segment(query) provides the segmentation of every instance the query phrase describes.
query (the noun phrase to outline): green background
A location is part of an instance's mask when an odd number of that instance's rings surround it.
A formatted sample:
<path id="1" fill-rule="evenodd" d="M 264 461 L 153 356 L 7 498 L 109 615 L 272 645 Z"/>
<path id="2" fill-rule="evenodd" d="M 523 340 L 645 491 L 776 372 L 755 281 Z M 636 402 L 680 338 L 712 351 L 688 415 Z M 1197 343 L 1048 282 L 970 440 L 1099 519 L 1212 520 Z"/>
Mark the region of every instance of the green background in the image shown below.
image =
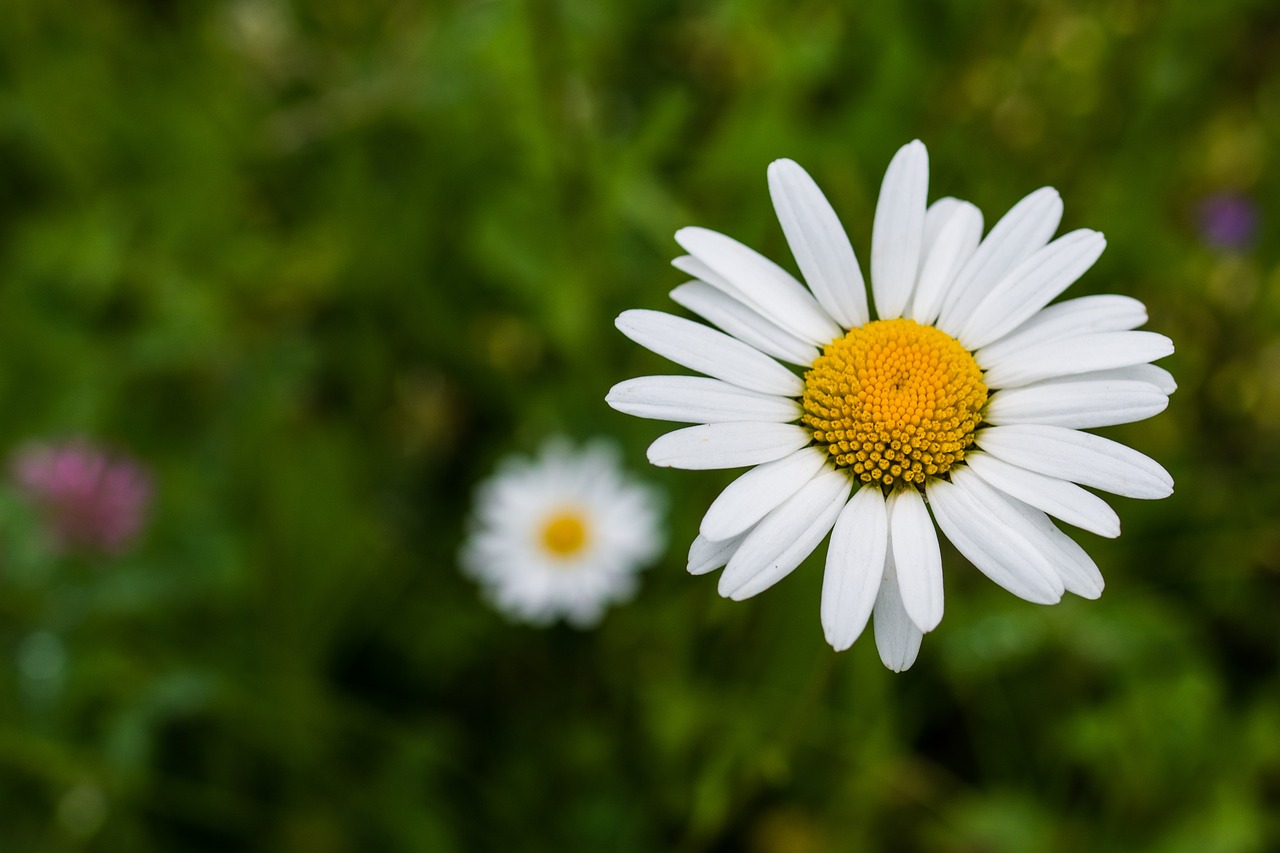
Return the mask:
<path id="1" fill-rule="evenodd" d="M 118 560 L 55 559 L 42 544 L 35 518 L 9 493 L 0 506 L 0 847 L 7 851 L 827 851 L 1266 851 L 1280 849 L 1280 506 L 1280 323 L 1276 149 L 1280 118 L 1280 11 L 1271 0 L 1144 2 L 621 3 L 493 0 L 441 5 L 386 0 L 53 2 L 4 0 L 0 15 L 0 450 L 40 437 L 92 436 L 139 455 L 159 481 L 154 521 L 139 548 Z M 676 228 L 695 223 L 727 232 L 792 266 L 766 194 L 765 165 L 783 155 L 803 163 L 831 198 L 865 263 L 878 182 L 894 149 L 917 136 L 930 147 L 932 195 L 972 199 L 992 221 L 1029 190 L 1053 184 L 1067 202 L 1063 227 L 1103 230 L 1109 250 L 1071 293 L 1120 292 L 1140 298 L 1179 351 L 1164 363 L 1181 383 L 1168 411 L 1147 423 L 1102 431 L 1163 461 L 1178 482 L 1174 497 L 1154 504 L 1116 498 L 1125 533 L 1118 541 L 1078 534 L 1109 580 L 1104 597 L 1043 608 L 1013 599 L 947 549 L 947 615 L 907 674 L 885 672 L 868 637 L 840 656 L 824 644 L 818 619 L 822 550 L 786 581 L 745 604 L 719 599 L 713 578 L 689 578 L 682 559 L 705 507 L 733 473 L 648 470 L 643 448 L 666 427 L 612 413 L 601 400 L 614 381 L 669 368 L 613 330 L 612 317 L 627 307 L 670 308 Z M 636 598 L 591 632 L 514 626 L 486 607 L 456 564 L 472 487 L 504 454 L 530 451 L 551 433 L 617 436 L 631 468 L 669 494 L 669 546 Z M 1255 247 L 1230 253 L 1205 246 L 1196 230 L 1199 199 L 1224 189 L 1249 194 L 1262 210 Z"/>

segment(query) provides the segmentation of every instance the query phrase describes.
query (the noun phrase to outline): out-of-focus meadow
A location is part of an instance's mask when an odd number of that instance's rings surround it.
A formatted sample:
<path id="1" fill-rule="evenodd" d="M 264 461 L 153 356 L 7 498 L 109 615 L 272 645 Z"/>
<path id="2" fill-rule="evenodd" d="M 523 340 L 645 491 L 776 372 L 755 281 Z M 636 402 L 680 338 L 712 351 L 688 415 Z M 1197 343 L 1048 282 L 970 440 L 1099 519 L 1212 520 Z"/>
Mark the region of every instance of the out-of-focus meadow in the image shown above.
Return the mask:
<path id="1" fill-rule="evenodd" d="M 0 449 L 7 457 L 33 441 L 91 441 L 149 470 L 154 492 L 145 534 L 110 554 L 62 548 L 12 477 L 0 498 L 0 848 L 7 851 L 781 851 L 1264 851 L 1280 849 L 1280 206 L 1280 10 L 1272 0 L 837 4 L 513 2 L 430 4 L 384 0 L 57 3 L 6 0 L 0 17 Z M 683 556 L 706 506 L 733 473 L 647 470 L 643 449 L 665 426 L 612 413 L 602 396 L 620 378 L 670 370 L 612 328 L 624 307 L 669 307 L 675 228 L 696 223 L 729 233 L 792 266 L 766 194 L 765 166 L 784 155 L 802 163 L 827 191 L 865 262 L 879 177 L 896 147 L 918 136 L 931 149 L 931 194 L 976 202 L 992 222 L 1025 192 L 1050 183 L 1067 202 L 1063 228 L 1094 227 L 1109 237 L 1104 258 L 1071 292 L 1132 294 L 1179 349 L 1165 364 L 1181 383 L 1168 411 L 1148 423 L 1102 431 L 1162 460 L 1178 481 L 1174 497 L 1154 504 L 1116 498 L 1125 533 L 1118 541 L 1077 533 L 1109 581 L 1103 598 L 1038 608 L 999 590 L 947 549 L 947 615 L 907 674 L 885 672 L 869 636 L 839 656 L 824 643 L 817 615 L 823 550 L 783 583 L 745 604 L 719 599 L 713 578 L 687 577 Z M 633 471 L 668 493 L 669 547 L 631 604 L 612 610 L 596 631 L 515 626 L 487 607 L 456 565 L 472 488 L 505 453 L 531 451 L 550 433 L 616 436 Z"/>

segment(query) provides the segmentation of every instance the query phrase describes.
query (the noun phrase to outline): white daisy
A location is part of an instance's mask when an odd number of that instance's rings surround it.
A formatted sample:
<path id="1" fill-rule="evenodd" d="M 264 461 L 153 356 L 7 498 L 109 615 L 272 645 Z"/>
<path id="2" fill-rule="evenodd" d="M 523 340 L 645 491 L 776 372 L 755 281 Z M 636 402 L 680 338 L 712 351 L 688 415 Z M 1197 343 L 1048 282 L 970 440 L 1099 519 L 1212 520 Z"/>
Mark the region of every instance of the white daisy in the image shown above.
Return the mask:
<path id="1" fill-rule="evenodd" d="M 595 441 L 578 450 L 562 438 L 547 441 L 537 458 L 507 458 L 494 475 L 478 487 L 471 529 L 460 556 L 464 571 L 480 582 L 494 606 L 514 619 L 543 626 L 560 618 L 580 629 L 598 624 L 607 605 L 629 599 L 637 589 L 636 573 L 660 554 L 663 538 L 659 522 L 659 495 L 630 477 L 620 468 L 618 451 L 611 444 Z"/>
<path id="2" fill-rule="evenodd" d="M 1148 319 L 1142 303 L 1123 296 L 1088 296 L 1049 305 L 1096 261 L 1106 244 L 1101 234 L 1083 228 L 1050 241 L 1061 219 L 1062 201 L 1053 188 L 1041 188 L 1018 203 L 982 238 L 983 216 L 973 204 L 948 197 L 927 205 L 928 160 L 924 145 L 916 140 L 899 150 L 886 171 L 876 210 L 871 245 L 871 306 L 854 250 L 830 204 L 807 173 L 789 159 L 773 162 L 767 173 L 774 206 L 807 288 L 784 269 L 729 237 L 701 228 L 680 229 L 675 238 L 688 253 L 673 264 L 696 279 L 672 290 L 672 299 L 722 330 L 656 311 L 627 310 L 616 321 L 623 334 L 660 355 L 708 376 L 649 376 L 622 382 L 607 394 L 614 409 L 641 417 L 700 424 L 660 436 L 647 451 L 654 465 L 693 469 L 753 467 L 725 489 L 704 516 L 689 555 L 689 571 L 697 575 L 724 566 L 718 591 L 738 601 L 757 594 L 786 576 L 831 532 L 821 599 L 821 621 L 827 640 L 837 651 L 850 647 L 874 613 L 875 641 L 885 665 L 899 672 L 914 663 L 922 635 L 939 625 L 943 612 L 942 564 L 933 520 L 956 548 L 993 581 L 1032 603 L 1055 604 L 1066 590 L 1091 599 L 1101 594 L 1103 578 L 1084 550 L 1050 521 L 1047 515 L 1110 538 L 1119 535 L 1119 518 L 1104 501 L 1081 486 L 1136 498 L 1162 498 L 1172 493 L 1173 481 L 1160 465 L 1126 446 L 1080 430 L 1145 419 L 1163 410 L 1176 386 L 1168 372 L 1149 363 L 1174 351 L 1169 338 L 1136 329 Z"/>

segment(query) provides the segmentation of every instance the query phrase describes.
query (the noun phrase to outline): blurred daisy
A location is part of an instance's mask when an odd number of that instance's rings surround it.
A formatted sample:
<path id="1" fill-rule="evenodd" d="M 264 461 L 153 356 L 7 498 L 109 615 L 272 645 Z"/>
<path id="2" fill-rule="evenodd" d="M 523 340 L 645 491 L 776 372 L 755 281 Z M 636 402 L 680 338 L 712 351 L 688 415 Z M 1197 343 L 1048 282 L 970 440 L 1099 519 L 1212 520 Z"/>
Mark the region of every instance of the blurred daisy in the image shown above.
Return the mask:
<path id="1" fill-rule="evenodd" d="M 478 489 L 471 530 L 461 555 L 464 570 L 481 583 L 495 607 L 516 619 L 542 626 L 560 618 L 581 629 L 598 623 L 608 605 L 630 599 L 637 587 L 636 573 L 659 555 L 663 543 L 657 494 L 621 471 L 618 451 L 607 443 L 593 442 L 578 450 L 562 439 L 547 441 L 537 458 L 510 458 Z"/>
<path id="2" fill-rule="evenodd" d="M 775 210 L 806 283 L 732 238 L 701 228 L 683 228 L 675 238 L 688 253 L 673 263 L 695 279 L 673 290 L 672 299 L 724 331 L 657 311 L 627 310 L 616 321 L 624 335 L 670 360 L 708 376 L 647 376 L 615 385 L 606 398 L 614 408 L 636 416 L 700 424 L 663 435 L 648 448 L 652 464 L 690 469 L 751 467 L 713 502 L 690 549 L 689 570 L 698 575 L 723 566 L 718 591 L 736 601 L 758 594 L 787 575 L 831 532 L 820 609 L 826 639 L 837 651 L 850 647 L 874 615 L 875 641 L 885 665 L 899 672 L 914 663 L 923 633 L 937 627 L 943 614 L 942 564 L 934 522 L 961 553 L 996 583 L 1032 603 L 1055 604 L 1066 590 L 1093 599 L 1104 583 L 1094 562 L 1047 515 L 1107 537 L 1119 535 L 1119 519 L 1106 503 L 1081 485 L 1135 498 L 1165 498 L 1173 481 L 1156 462 L 1118 443 L 1080 430 L 1149 418 L 1164 409 L 1175 384 L 1167 372 L 1148 363 L 1174 351 L 1166 336 L 1135 330 L 1147 320 L 1143 304 L 1123 296 L 1088 296 L 1048 305 L 1094 263 L 1104 249 L 1103 235 L 1083 228 L 1050 241 L 1061 219 L 1062 203 L 1055 189 L 1041 188 L 1018 203 L 982 238 L 983 216 L 974 205 L 948 197 L 927 205 L 928 153 L 917 140 L 900 149 L 887 169 L 875 214 L 871 246 L 870 301 L 854 251 L 833 209 L 808 174 L 789 159 L 773 162 L 767 172 Z"/>
<path id="3" fill-rule="evenodd" d="M 57 550 L 67 552 L 123 553 L 136 539 L 144 527 L 152 493 L 151 477 L 139 463 L 126 456 L 112 454 L 87 442 L 78 440 L 57 444 L 32 444 L 17 450 L 11 461 L 11 475 L 21 493 L 38 508 Z"/>

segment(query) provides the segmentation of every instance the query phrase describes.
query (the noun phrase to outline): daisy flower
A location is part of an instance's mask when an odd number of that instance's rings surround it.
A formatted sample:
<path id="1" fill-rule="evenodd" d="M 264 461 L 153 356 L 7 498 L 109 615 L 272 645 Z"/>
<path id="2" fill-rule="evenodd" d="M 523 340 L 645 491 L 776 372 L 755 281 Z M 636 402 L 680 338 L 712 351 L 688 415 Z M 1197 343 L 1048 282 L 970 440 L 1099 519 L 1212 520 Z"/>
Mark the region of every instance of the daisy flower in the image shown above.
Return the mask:
<path id="1" fill-rule="evenodd" d="M 984 575 L 1021 598 L 1044 605 L 1058 602 L 1065 590 L 1090 599 L 1100 595 L 1104 582 L 1094 562 L 1048 516 L 1106 537 L 1120 534 L 1115 512 L 1087 487 L 1134 498 L 1159 499 L 1172 493 L 1172 479 L 1160 465 L 1132 449 L 1082 430 L 1145 419 L 1163 410 L 1176 386 L 1168 372 L 1149 363 L 1174 351 L 1168 337 L 1135 329 L 1148 319 L 1142 303 L 1120 295 L 1088 296 L 1049 304 L 1094 264 L 1106 244 L 1101 234 L 1084 228 L 1051 240 L 1062 215 L 1062 199 L 1051 187 L 1028 194 L 983 236 L 983 216 L 973 204 L 948 197 L 927 205 L 928 160 L 924 145 L 916 140 L 898 151 L 886 171 L 875 213 L 870 254 L 870 300 L 854 250 L 830 204 L 807 173 L 789 159 L 772 162 L 767 177 L 775 210 L 805 283 L 741 243 L 705 228 L 682 228 L 675 239 L 688 252 L 673 264 L 694 279 L 670 293 L 677 303 L 723 330 L 657 311 L 627 310 L 615 321 L 621 332 L 648 349 L 705 376 L 649 376 L 621 382 L 606 397 L 614 409 L 641 417 L 698 424 L 660 436 L 647 451 L 653 465 L 692 469 L 751 467 L 714 500 L 690 549 L 688 570 L 697 575 L 723 567 L 718 592 L 735 600 L 749 598 L 784 578 L 830 534 L 819 612 L 826 639 L 837 651 L 849 648 L 872 618 L 880 657 L 895 672 L 912 666 L 922 638 L 943 616 L 943 576 L 936 526 Z"/>
<path id="2" fill-rule="evenodd" d="M 562 438 L 546 442 L 536 458 L 508 458 L 494 475 L 478 487 L 470 534 L 460 555 L 464 571 L 481 583 L 494 606 L 514 619 L 543 626 L 561 618 L 580 629 L 596 625 L 608 605 L 629 599 L 636 591 L 638 571 L 657 557 L 663 545 L 658 494 L 622 471 L 617 449 L 597 440 L 578 450 Z"/>

